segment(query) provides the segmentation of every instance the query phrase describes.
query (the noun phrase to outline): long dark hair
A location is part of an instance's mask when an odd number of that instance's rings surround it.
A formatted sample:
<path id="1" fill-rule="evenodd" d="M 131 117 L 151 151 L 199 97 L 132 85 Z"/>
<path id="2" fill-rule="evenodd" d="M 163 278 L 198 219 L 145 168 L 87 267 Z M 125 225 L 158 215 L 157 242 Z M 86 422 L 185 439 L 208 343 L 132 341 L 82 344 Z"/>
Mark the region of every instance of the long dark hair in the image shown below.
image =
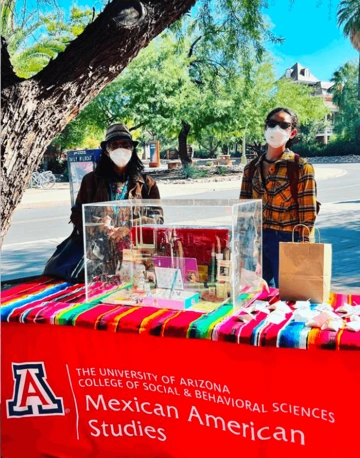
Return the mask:
<path id="1" fill-rule="evenodd" d="M 299 130 L 299 119 L 297 114 L 292 110 L 288 108 L 284 107 L 278 107 L 274 109 L 267 115 L 265 123 L 265 129 L 266 127 L 267 120 L 268 122 L 272 116 L 280 112 L 284 112 L 290 115 L 291 119 L 291 128 L 293 129 L 297 129 L 298 132 Z M 287 143 L 286 144 L 286 148 L 290 148 L 294 143 L 294 139 L 289 139 Z"/>
<path id="2" fill-rule="evenodd" d="M 119 178 L 119 177 L 114 168 L 114 164 L 103 148 L 99 162 L 95 170 L 95 173 L 100 176 L 109 180 L 115 180 Z M 132 155 L 130 160 L 126 167 L 125 173 L 124 174 L 126 179 L 134 180 L 137 177 L 143 173 L 144 169 L 143 163 L 136 153 L 136 149 L 137 148 L 133 147 Z"/>

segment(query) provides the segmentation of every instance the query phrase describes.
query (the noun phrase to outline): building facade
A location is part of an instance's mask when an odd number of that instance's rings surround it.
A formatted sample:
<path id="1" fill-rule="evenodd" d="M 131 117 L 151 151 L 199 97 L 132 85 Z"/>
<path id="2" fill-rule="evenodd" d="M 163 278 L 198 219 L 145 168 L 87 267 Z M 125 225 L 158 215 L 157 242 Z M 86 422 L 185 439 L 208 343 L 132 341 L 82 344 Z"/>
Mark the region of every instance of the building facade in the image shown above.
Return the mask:
<path id="1" fill-rule="evenodd" d="M 321 81 L 312 74 L 309 68 L 305 67 L 298 63 L 295 63 L 291 68 L 287 69 L 283 77 L 284 78 L 290 79 L 299 84 L 304 84 L 311 87 L 313 96 L 322 98 L 325 106 L 331 111 L 326 116 L 324 120 L 324 130 L 317 133 L 317 140 L 327 145 L 327 143 L 333 132 L 334 125 L 336 114 L 338 111 L 338 107 L 333 102 L 333 98 L 332 89 L 335 83 L 327 81 Z"/>

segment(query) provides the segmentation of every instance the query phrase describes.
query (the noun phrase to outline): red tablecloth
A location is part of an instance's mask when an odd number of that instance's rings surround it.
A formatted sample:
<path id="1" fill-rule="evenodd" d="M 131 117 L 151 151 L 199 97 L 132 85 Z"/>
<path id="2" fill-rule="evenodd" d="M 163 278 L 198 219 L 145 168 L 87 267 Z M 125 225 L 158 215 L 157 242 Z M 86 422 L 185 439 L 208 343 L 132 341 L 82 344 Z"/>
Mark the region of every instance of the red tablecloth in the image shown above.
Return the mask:
<path id="1" fill-rule="evenodd" d="M 337 333 L 305 329 L 304 324 L 291 322 L 291 312 L 282 325 L 267 325 L 260 311 L 249 324 L 244 324 L 225 306 L 212 313 L 180 312 L 137 307 L 105 306 L 99 303 L 101 296 L 94 286 L 90 303 L 84 304 L 84 288 L 80 285 L 73 286 L 44 279 L 5 291 L 3 295 L 2 320 L 2 458 L 37 457 L 144 457 L 205 458 L 234 456 L 283 458 L 294 457 L 360 457 L 357 436 L 358 425 L 353 417 L 360 407 L 360 376 L 359 351 L 300 351 L 292 348 L 322 349 L 359 349 L 359 334 L 342 331 Z M 344 302 L 360 303 L 359 296 L 331 295 L 331 302 L 335 309 Z M 227 342 L 243 343 L 252 345 L 233 345 Z"/>

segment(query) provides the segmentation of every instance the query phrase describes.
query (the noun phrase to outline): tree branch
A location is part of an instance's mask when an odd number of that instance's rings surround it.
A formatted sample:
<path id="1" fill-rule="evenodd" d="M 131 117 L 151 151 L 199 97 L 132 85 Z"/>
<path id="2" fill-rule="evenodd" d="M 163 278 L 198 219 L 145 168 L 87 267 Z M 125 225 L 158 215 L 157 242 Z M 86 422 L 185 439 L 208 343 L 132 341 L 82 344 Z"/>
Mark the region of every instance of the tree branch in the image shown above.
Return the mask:
<path id="1" fill-rule="evenodd" d="M 1 69 L 2 89 L 7 88 L 23 80 L 14 73 L 12 65 L 10 61 L 10 57 L 7 48 L 7 44 L 5 39 L 1 35 Z"/>
<path id="2" fill-rule="evenodd" d="M 134 126 L 129 129 L 130 132 L 134 130 L 136 130 L 145 124 L 143 123 L 145 122 L 142 122 Z"/>
<path id="3" fill-rule="evenodd" d="M 22 80 L 14 75 L 5 45 L 2 49 L 3 76 L 2 99 L 2 146 L 2 166 L 1 170 L 2 192 L 1 220 L 3 236 L 9 227 L 12 213 L 20 201 L 33 170 L 37 168 L 46 147 L 106 85 L 110 83 L 149 42 L 189 10 L 196 0 L 141 0 L 112 0 L 95 20 L 87 26 L 83 33 L 77 38 L 45 68 L 31 79 Z"/>
<path id="4" fill-rule="evenodd" d="M 43 97 L 45 98 L 54 91 L 58 92 L 59 100 L 62 104 L 67 98 L 74 96 L 74 91 L 78 96 L 77 106 L 80 110 L 108 84 L 113 81 L 137 54 L 143 48 L 166 27 L 179 18 L 194 4 L 195 0 L 164 2 L 160 0 L 113 0 L 95 20 L 86 27 L 82 34 L 69 44 L 65 51 L 59 54 L 55 60 L 50 62 L 47 67 L 33 77 L 44 89 Z"/>
<path id="5" fill-rule="evenodd" d="M 195 45 L 199 42 L 202 37 L 203 36 L 199 36 L 192 44 L 190 47 L 188 54 L 188 58 L 192 57 L 194 50 Z"/>

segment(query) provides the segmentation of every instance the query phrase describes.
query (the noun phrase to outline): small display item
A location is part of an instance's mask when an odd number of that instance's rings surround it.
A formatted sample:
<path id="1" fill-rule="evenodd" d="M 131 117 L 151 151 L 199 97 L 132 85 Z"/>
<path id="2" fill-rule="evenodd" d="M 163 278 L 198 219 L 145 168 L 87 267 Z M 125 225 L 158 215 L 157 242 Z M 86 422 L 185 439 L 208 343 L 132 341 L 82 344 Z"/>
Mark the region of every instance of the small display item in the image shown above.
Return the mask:
<path id="1" fill-rule="evenodd" d="M 161 267 L 155 267 L 155 273 L 157 285 L 160 288 L 164 288 L 172 290 L 183 290 L 184 286 L 180 269 L 167 268 Z"/>
<path id="2" fill-rule="evenodd" d="M 232 266 L 231 261 L 220 260 L 218 263 L 218 268 L 217 281 L 220 282 L 225 282 L 229 283 L 231 280 L 231 272 Z"/>
<path id="3" fill-rule="evenodd" d="M 210 287 L 209 290 L 206 290 L 201 293 L 201 300 L 202 300 L 206 302 L 215 303 L 219 305 L 221 305 L 227 302 L 227 297 L 225 300 L 223 297 L 219 297 L 216 293 L 216 288 L 214 288 Z"/>
<path id="4" fill-rule="evenodd" d="M 208 265 L 198 265 L 199 280 L 202 284 L 203 283 L 207 281 L 208 281 L 208 275 L 209 269 Z"/>
<path id="5" fill-rule="evenodd" d="M 179 310 L 185 310 L 190 308 L 199 303 L 201 293 L 183 290 L 185 291 L 173 290 L 169 298 L 169 290 L 161 289 L 157 289 L 152 292 L 152 295 L 144 298 L 143 301 L 143 305 L 164 308 Z"/>
<path id="6" fill-rule="evenodd" d="M 141 293 L 133 292 L 132 288 L 128 289 L 123 289 L 119 290 L 112 294 L 102 299 L 102 304 L 117 305 L 141 305 L 146 295 L 145 292 Z"/>
<path id="7" fill-rule="evenodd" d="M 165 256 L 161 256 L 153 255 L 153 261 L 154 267 L 171 268 L 180 268 L 181 272 L 184 283 L 194 283 L 199 282 L 198 267 L 196 258 L 191 258 L 177 257 L 173 258 Z M 196 281 L 193 280 L 196 278 Z"/>
<path id="8" fill-rule="evenodd" d="M 190 284 L 198 284 L 199 282 L 199 277 L 196 271 L 194 270 L 187 270 L 189 271 L 186 271 L 185 279 L 186 277 L 186 282 Z"/>

